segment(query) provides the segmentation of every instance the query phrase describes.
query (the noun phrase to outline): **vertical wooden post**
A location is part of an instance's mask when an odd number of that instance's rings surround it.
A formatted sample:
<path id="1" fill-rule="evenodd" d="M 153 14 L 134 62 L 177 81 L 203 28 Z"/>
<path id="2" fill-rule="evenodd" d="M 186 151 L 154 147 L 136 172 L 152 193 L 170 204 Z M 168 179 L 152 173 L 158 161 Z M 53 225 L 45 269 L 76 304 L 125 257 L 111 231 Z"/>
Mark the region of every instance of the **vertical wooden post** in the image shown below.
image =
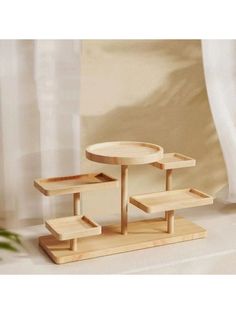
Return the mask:
<path id="1" fill-rule="evenodd" d="M 171 169 L 167 169 L 166 172 L 166 191 L 168 191 L 172 189 L 172 174 L 173 170 Z"/>
<path id="2" fill-rule="evenodd" d="M 170 210 L 172 211 L 166 211 L 165 214 L 165 218 L 167 222 L 167 232 L 169 233 L 173 233 L 174 231 L 174 210 Z M 172 189 L 172 177 L 173 169 L 167 169 L 166 172 L 166 191 L 168 191 Z"/>
<path id="3" fill-rule="evenodd" d="M 80 215 L 80 193 L 74 193 L 73 196 L 73 205 L 74 215 Z"/>
<path id="4" fill-rule="evenodd" d="M 70 249 L 74 251 L 78 250 L 77 249 L 77 239 L 73 239 L 71 240 L 70 241 Z"/>
<path id="5" fill-rule="evenodd" d="M 73 213 L 76 217 L 76 215 L 80 215 L 80 193 L 74 193 L 73 196 Z M 78 250 L 77 249 L 77 239 L 73 239 L 71 240 L 70 241 L 70 249 L 74 251 Z"/>
<path id="6" fill-rule="evenodd" d="M 172 211 L 168 211 L 168 216 L 167 225 L 168 223 L 167 230 L 169 234 L 174 233 L 174 210 L 170 210 Z"/>
<path id="7" fill-rule="evenodd" d="M 126 165 L 121 165 L 121 233 L 125 235 L 127 234 L 127 230 L 128 218 L 127 219 L 128 211 L 128 166 Z"/>
<path id="8" fill-rule="evenodd" d="M 168 169 L 167 171 L 166 169 L 166 191 L 171 190 L 172 186 L 172 169 Z M 166 211 L 165 214 L 165 220 L 168 221 L 168 211 Z"/>

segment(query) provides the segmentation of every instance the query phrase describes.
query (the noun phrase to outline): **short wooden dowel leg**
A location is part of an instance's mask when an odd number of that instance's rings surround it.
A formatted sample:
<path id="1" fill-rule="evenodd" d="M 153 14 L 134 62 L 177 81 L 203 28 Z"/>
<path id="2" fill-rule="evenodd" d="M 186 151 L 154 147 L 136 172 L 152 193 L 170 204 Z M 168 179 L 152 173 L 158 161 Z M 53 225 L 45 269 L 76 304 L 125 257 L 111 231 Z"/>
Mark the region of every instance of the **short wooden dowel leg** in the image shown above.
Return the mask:
<path id="1" fill-rule="evenodd" d="M 127 229 L 128 219 L 127 214 L 128 216 L 128 166 L 124 165 L 122 165 L 121 168 L 121 233 L 125 235 L 127 234 Z"/>
<path id="2" fill-rule="evenodd" d="M 168 221 L 168 211 L 165 211 L 165 220 Z"/>
<path id="3" fill-rule="evenodd" d="M 73 196 L 73 211 L 74 215 L 78 215 L 82 214 L 80 212 L 80 193 L 74 193 Z"/>
<path id="4" fill-rule="evenodd" d="M 166 169 L 166 191 L 171 190 L 172 188 L 172 174 L 173 170 L 172 169 L 168 169 L 167 171 Z"/>
<path id="5" fill-rule="evenodd" d="M 70 240 L 70 249 L 74 251 L 77 251 L 77 239 L 74 239 Z"/>
<path id="6" fill-rule="evenodd" d="M 172 211 L 168 211 L 168 215 L 167 226 L 167 232 L 171 234 L 174 233 L 174 210 L 170 210 Z"/>

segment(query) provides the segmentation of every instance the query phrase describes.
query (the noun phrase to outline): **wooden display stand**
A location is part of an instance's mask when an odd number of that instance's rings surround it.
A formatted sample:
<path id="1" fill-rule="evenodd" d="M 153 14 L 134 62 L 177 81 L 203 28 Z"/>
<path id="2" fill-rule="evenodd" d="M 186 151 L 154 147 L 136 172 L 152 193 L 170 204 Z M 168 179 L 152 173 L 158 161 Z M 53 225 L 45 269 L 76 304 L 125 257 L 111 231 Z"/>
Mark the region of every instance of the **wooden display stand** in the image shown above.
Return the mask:
<path id="1" fill-rule="evenodd" d="M 80 214 L 79 206 L 80 192 L 99 188 L 118 187 L 118 181 L 108 175 L 101 173 L 35 180 L 34 184 L 36 188 L 46 196 L 68 194 L 73 194 L 74 202 L 74 216 L 53 219 L 46 221 L 46 226 L 52 235 L 40 237 L 39 244 L 54 262 L 59 264 L 129 251 L 202 238 L 206 236 L 206 230 L 181 217 L 175 217 L 174 212 L 178 209 L 201 206 L 213 203 L 213 197 L 193 188 L 187 188 L 179 190 L 171 190 L 172 184 L 172 174 L 174 169 L 195 166 L 195 160 L 181 154 L 173 153 L 163 154 L 163 149 L 159 146 L 151 143 L 133 142 L 107 142 L 93 145 L 87 148 L 86 153 L 87 158 L 93 161 L 121 166 L 121 224 L 117 224 L 101 227 L 91 219 Z M 155 167 L 166 171 L 166 191 L 128 197 L 128 165 L 149 164 Z M 154 213 L 165 212 L 165 218 L 158 218 L 132 222 L 128 224 L 128 202 L 147 213 Z"/>
<path id="2" fill-rule="evenodd" d="M 88 174 L 64 177 L 41 179 L 34 180 L 34 186 L 42 193 L 47 196 L 70 194 L 73 194 L 73 216 L 59 218 L 48 220 L 46 221 L 45 225 L 55 238 L 60 241 L 70 240 L 69 250 L 73 251 L 77 251 L 77 246 L 78 238 L 86 237 L 101 234 L 101 227 L 95 222 L 87 217 L 80 214 L 80 193 L 83 191 L 93 190 L 97 188 L 114 187 L 118 187 L 118 180 L 111 177 L 103 173 L 91 173 L 93 174 Z M 43 248 L 43 242 L 39 241 L 40 244 Z"/>

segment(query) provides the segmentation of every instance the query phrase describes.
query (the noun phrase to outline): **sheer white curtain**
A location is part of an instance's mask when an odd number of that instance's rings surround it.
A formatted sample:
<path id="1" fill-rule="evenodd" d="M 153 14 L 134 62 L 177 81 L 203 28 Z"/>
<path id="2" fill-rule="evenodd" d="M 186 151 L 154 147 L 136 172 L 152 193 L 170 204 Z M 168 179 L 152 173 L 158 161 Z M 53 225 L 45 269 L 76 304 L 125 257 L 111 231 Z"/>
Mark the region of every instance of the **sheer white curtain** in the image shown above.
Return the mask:
<path id="1" fill-rule="evenodd" d="M 56 215 L 60 210 L 60 206 L 69 206 L 69 200 L 65 200 L 63 204 L 55 198 L 42 197 L 33 187 L 33 180 L 39 177 L 60 176 L 79 172 L 80 147 L 79 106 L 80 45 L 79 41 L 60 41 L 46 40 L 33 41 L 1 40 L 0 45 L 0 130 L 1 134 L 0 141 L 0 216 L 6 216 L 9 222 L 14 223 L 37 218 L 41 219 Z"/>
<path id="2" fill-rule="evenodd" d="M 225 198 L 226 201 L 232 202 L 236 202 L 236 40 L 203 40 L 202 43 L 203 58 L 205 77 L 209 101 L 223 153 L 227 171 L 228 179 L 228 194 Z"/>

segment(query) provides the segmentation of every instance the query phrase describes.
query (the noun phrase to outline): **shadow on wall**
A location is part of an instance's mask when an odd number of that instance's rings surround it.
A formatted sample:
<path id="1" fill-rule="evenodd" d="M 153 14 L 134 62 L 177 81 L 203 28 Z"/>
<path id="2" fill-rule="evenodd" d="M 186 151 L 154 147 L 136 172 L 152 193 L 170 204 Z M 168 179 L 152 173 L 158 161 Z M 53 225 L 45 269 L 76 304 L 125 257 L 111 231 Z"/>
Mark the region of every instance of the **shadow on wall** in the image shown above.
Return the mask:
<path id="1" fill-rule="evenodd" d="M 174 182 L 175 187 L 195 186 L 204 190 L 209 193 L 216 193 L 226 182 L 225 166 L 209 107 L 205 86 L 202 62 L 200 54 L 194 57 L 189 64 L 172 71 L 163 84 L 148 96 L 139 101 L 128 106 L 120 106 L 103 115 L 95 116 L 81 116 L 81 127 L 84 131 L 82 137 L 82 151 L 89 145 L 95 142 L 128 140 L 152 142 L 163 146 L 165 152 L 179 152 L 197 158 L 197 167 L 186 170 L 177 170 Z M 166 54 L 177 59 L 186 58 L 189 51 L 187 42 L 156 41 L 155 45 L 151 49 L 157 49 L 158 53 Z M 158 179 L 163 180 L 162 175 L 146 167 L 135 167 L 135 172 L 141 176 L 150 175 L 150 181 L 143 184 L 143 192 L 149 192 L 153 189 L 164 188 L 162 183 L 156 183 Z M 139 192 L 140 180 L 133 179 L 130 185 L 132 194 Z M 201 49 L 199 41 L 193 43 L 197 49 Z M 83 158 L 83 168 L 89 166 L 88 162 Z"/>

